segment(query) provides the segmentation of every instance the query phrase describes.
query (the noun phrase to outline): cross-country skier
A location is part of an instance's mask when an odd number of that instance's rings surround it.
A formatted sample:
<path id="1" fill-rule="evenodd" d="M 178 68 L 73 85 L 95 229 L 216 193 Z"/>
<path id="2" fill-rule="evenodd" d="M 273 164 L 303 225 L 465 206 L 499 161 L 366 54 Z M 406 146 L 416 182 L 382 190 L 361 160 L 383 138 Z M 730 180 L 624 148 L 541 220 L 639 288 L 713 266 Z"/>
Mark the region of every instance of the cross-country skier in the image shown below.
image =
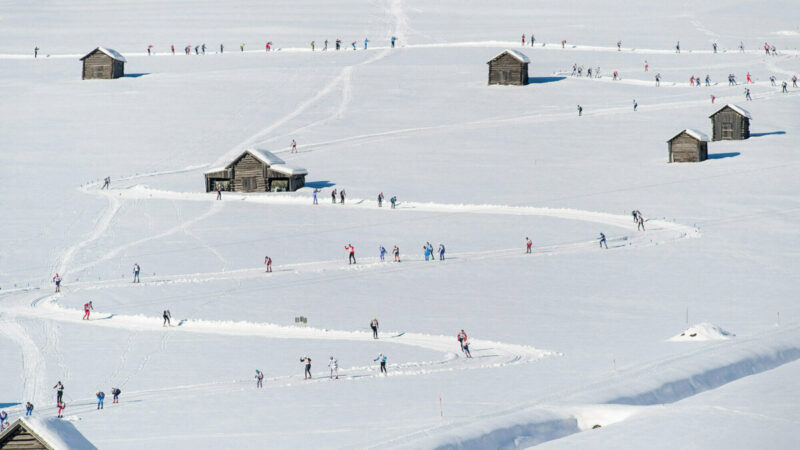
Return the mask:
<path id="1" fill-rule="evenodd" d="M 773 75 L 772 74 L 769 78 L 771 83 L 771 86 L 776 86 L 775 80 L 776 82 L 776 77 Z"/>
<path id="2" fill-rule="evenodd" d="M 618 51 L 622 51 L 621 50 L 622 41 L 620 39 L 617 43 L 617 44 Z"/>
<path id="3" fill-rule="evenodd" d="M 583 109 L 581 105 L 577 105 L 577 108 L 579 117 L 583 115 L 582 114 Z"/>
<path id="4" fill-rule="evenodd" d="M 351 44 L 353 50 L 355 51 L 356 49 L 356 41 L 353 41 Z"/>
<path id="5" fill-rule="evenodd" d="M 530 36 L 530 46 L 533 47 L 535 42 L 535 38 L 533 33 L 531 33 Z"/>
<path id="6" fill-rule="evenodd" d="M 710 96 L 711 100 L 711 103 L 714 104 L 715 102 L 715 96 L 713 95 Z"/>
<path id="7" fill-rule="evenodd" d="M 395 209 L 397 200 L 397 198 L 396 196 L 392 196 L 390 200 L 391 205 L 391 209 Z"/>
<path id="8" fill-rule="evenodd" d="M 175 49 L 174 44 L 171 44 L 170 48 L 171 50 L 172 55 L 176 54 L 175 53 Z"/>
<path id="9" fill-rule="evenodd" d="M 715 54 L 717 53 L 717 49 L 718 47 L 716 42 L 715 41 L 712 45 L 714 55 Z"/>
<path id="10" fill-rule="evenodd" d="M 169 310 L 164 310 L 162 315 L 163 319 L 163 327 L 172 326 L 171 323 L 171 314 Z"/>
<path id="11" fill-rule="evenodd" d="M 429 248 L 427 242 L 423 247 L 424 253 L 424 257 L 425 261 L 429 261 L 429 260 L 432 256 Z"/>
<path id="12" fill-rule="evenodd" d="M 103 409 L 103 404 L 105 396 L 104 392 L 100 391 L 96 393 L 96 396 L 98 400 L 97 409 Z"/>
<path id="13" fill-rule="evenodd" d="M 364 40 L 364 50 L 367 50 L 369 40 L 366 37 Z"/>
<path id="14" fill-rule="evenodd" d="M 90 301 L 84 304 L 84 311 L 83 320 L 89 320 L 90 315 L 90 311 L 93 310 L 93 306 L 92 301 Z"/>
<path id="15" fill-rule="evenodd" d="M 335 48 L 338 52 L 340 50 L 341 44 L 341 39 L 336 39 L 335 44 Z"/>
<path id="16" fill-rule="evenodd" d="M 797 75 L 794 75 L 792 78 L 793 88 L 797 88 L 797 82 L 798 78 Z"/>
<path id="17" fill-rule="evenodd" d="M 378 339 L 378 331 L 379 325 L 378 321 L 376 317 L 374 317 L 370 322 L 370 328 L 372 329 L 373 333 L 373 337 L 374 339 Z"/>
<path id="18" fill-rule="evenodd" d="M 644 66 L 644 71 L 647 72 L 649 68 L 649 65 L 647 61 L 645 59 Z"/>
<path id="19" fill-rule="evenodd" d="M 634 112 L 636 112 L 638 108 L 638 104 L 634 98 L 633 103 L 633 108 Z"/>
<path id="20" fill-rule="evenodd" d="M 643 216 L 639 215 L 638 214 L 637 221 L 637 230 L 644 231 L 645 231 L 644 219 Z"/>
<path id="21" fill-rule="evenodd" d="M 119 402 L 119 395 L 121 394 L 121 390 L 119 388 L 113 387 L 111 388 L 112 398 L 112 404 L 118 404 Z"/>
<path id="22" fill-rule="evenodd" d="M 604 245 L 606 249 L 608 249 L 606 240 L 606 236 L 601 231 L 599 239 L 599 242 L 601 249 Z"/>
<path id="23" fill-rule="evenodd" d="M 319 189 L 315 188 L 313 191 L 313 204 L 316 205 L 318 204 L 318 194 L 320 191 Z"/>
<path id="24" fill-rule="evenodd" d="M 744 53 L 745 52 L 743 42 L 740 41 L 739 48 L 741 53 Z"/>
<path id="25" fill-rule="evenodd" d="M 394 245 L 392 252 L 394 257 L 394 261 L 396 262 L 400 262 L 400 258 L 399 247 L 398 249 L 397 245 Z"/>
<path id="26" fill-rule="evenodd" d="M 676 44 L 675 50 L 676 48 L 676 53 L 680 53 L 680 42 L 679 40 Z"/>
<path id="27" fill-rule="evenodd" d="M 57 404 L 62 402 L 64 389 L 64 386 L 61 381 L 58 381 L 56 385 L 53 388 L 57 390 Z"/>
<path id="28" fill-rule="evenodd" d="M 395 44 L 397 39 L 395 36 L 392 36 L 390 40 L 391 48 L 395 48 Z"/>
<path id="29" fill-rule="evenodd" d="M 346 194 L 344 189 L 342 189 L 339 194 L 340 198 L 340 204 L 344 205 L 345 201 Z"/>
<path id="30" fill-rule="evenodd" d="M 532 241 L 527 237 L 525 238 L 526 242 L 526 254 L 528 254 L 532 253 Z"/>
<path id="31" fill-rule="evenodd" d="M 472 358 L 471 353 L 469 347 L 470 344 L 466 340 L 463 342 L 462 349 L 465 354 L 467 358 Z"/>
<path id="32" fill-rule="evenodd" d="M 257 380 L 257 384 L 256 386 L 257 388 L 261 388 L 264 386 L 262 385 L 264 376 L 262 372 L 256 368 L 255 373 L 255 379 Z"/>
<path id="33" fill-rule="evenodd" d="M 5 410 L 1 411 L 0 412 L 0 431 L 4 430 L 8 425 L 7 419 L 8 415 Z"/>
<path id="34" fill-rule="evenodd" d="M 463 329 L 457 334 L 457 339 L 463 352 L 463 346 L 467 339 L 467 335 Z"/>
<path id="35" fill-rule="evenodd" d="M 745 88 L 745 93 L 746 101 L 752 101 L 751 94 L 750 95 L 750 90 L 749 88 Z"/>
<path id="36" fill-rule="evenodd" d="M 332 203 L 333 204 L 335 204 L 336 203 L 337 191 L 336 189 L 333 189 L 331 193 Z"/>
<path id="37" fill-rule="evenodd" d="M 59 402 L 57 405 L 58 409 L 58 413 L 57 417 L 59 418 L 63 418 L 63 411 L 66 407 L 66 404 L 62 402 Z"/>
<path id="38" fill-rule="evenodd" d="M 705 85 L 706 87 L 710 87 L 710 75 L 707 74 L 705 78 Z"/>
<path id="39" fill-rule="evenodd" d="M 34 409 L 34 405 L 30 402 L 27 402 L 26 405 L 26 416 L 31 416 Z"/>
<path id="40" fill-rule="evenodd" d="M 440 243 L 438 251 L 439 251 L 439 260 L 444 260 L 445 258 L 445 247 L 444 245 Z"/>
<path id="41" fill-rule="evenodd" d="M 328 41 L 329 40 L 325 39 L 324 44 L 323 51 L 327 51 L 328 45 Z"/>
<path id="42" fill-rule="evenodd" d="M 244 50 L 245 45 L 246 44 L 242 43 L 240 45 L 240 51 L 243 52 Z"/>
<path id="43" fill-rule="evenodd" d="M 632 212 L 633 222 L 636 223 L 638 222 L 638 218 L 637 214 L 638 212 L 637 210 L 633 210 Z"/>
<path id="44" fill-rule="evenodd" d="M 657 87 L 661 85 L 660 84 L 661 77 L 660 73 L 657 73 L 655 77 L 655 83 Z"/>
<path id="45" fill-rule="evenodd" d="M 291 148 L 291 152 L 289 153 L 296 153 L 297 151 L 297 145 L 295 140 L 293 139 L 292 138 Z"/>
<path id="46" fill-rule="evenodd" d="M 384 198 L 384 196 L 383 192 L 380 192 L 378 196 L 378 206 L 381 207 L 382 207 L 382 203 Z"/>
<path id="47" fill-rule="evenodd" d="M 216 200 L 221 200 L 222 196 L 221 191 L 222 193 L 222 186 L 221 184 L 217 184 L 216 191 L 217 191 L 217 195 Z"/>
<path id="48" fill-rule="evenodd" d="M 147 53 L 149 57 L 151 54 L 151 50 L 153 46 L 152 45 L 148 45 L 147 48 Z"/>
<path id="49" fill-rule="evenodd" d="M 311 358 L 307 356 L 304 356 L 304 357 L 300 359 L 300 362 L 305 364 L 304 379 L 310 379 L 312 378 L 311 373 Z"/>
<path id="50" fill-rule="evenodd" d="M 136 262 L 133 266 L 133 276 L 134 274 L 133 281 L 135 283 L 139 283 L 140 281 L 140 276 L 139 278 L 140 272 L 140 266 Z"/>
<path id="51" fill-rule="evenodd" d="M 356 261 L 354 253 L 354 247 L 352 244 L 348 244 L 345 248 L 349 253 L 349 264 L 356 264 Z"/>
<path id="52" fill-rule="evenodd" d="M 384 375 L 388 375 L 386 368 L 386 363 L 387 357 L 381 353 L 380 353 L 377 358 L 374 359 L 374 361 L 380 361 L 380 372 L 384 374 Z"/>
<path id="53" fill-rule="evenodd" d="M 315 51 L 315 41 L 312 40 L 310 43 L 310 47 L 311 45 L 312 52 Z"/>
<path id="54" fill-rule="evenodd" d="M 219 50 L 220 48 L 220 54 L 223 54 L 224 52 L 224 47 L 223 43 L 220 43 Z"/>
<path id="55" fill-rule="evenodd" d="M 195 54 L 198 55 L 199 55 L 199 46 L 196 45 L 194 48 Z"/>
<path id="56" fill-rule="evenodd" d="M 788 93 L 787 87 L 787 83 L 788 82 L 784 81 L 782 83 L 782 93 Z M 56 292 L 58 292 L 58 285 L 57 283 L 57 288 Z"/>
<path id="57" fill-rule="evenodd" d="M 207 48 L 205 43 L 203 43 L 201 47 L 202 54 L 205 54 L 206 50 L 206 48 Z"/>
<path id="58" fill-rule="evenodd" d="M 753 83 L 751 77 L 751 75 L 748 71 L 746 74 L 746 84 L 751 84 Z"/>
<path id="59" fill-rule="evenodd" d="M 387 252 L 384 246 L 380 245 L 379 248 L 379 254 L 381 262 L 384 262 L 385 260 L 385 255 Z"/>
<path id="60" fill-rule="evenodd" d="M 60 286 L 62 279 L 59 275 L 57 272 L 51 281 L 55 284 L 55 292 L 58 293 L 60 292 Z"/>
<path id="61" fill-rule="evenodd" d="M 338 361 L 332 356 L 331 356 L 328 364 L 330 371 L 330 375 L 329 379 L 338 379 Z"/>
<path id="62" fill-rule="evenodd" d="M 110 177 L 106 177 L 104 180 L 104 183 L 102 187 L 101 186 L 101 190 L 104 189 L 109 189 L 110 187 Z"/>
<path id="63" fill-rule="evenodd" d="M 271 265 L 272 261 L 270 257 L 269 256 L 265 256 L 265 261 L 266 271 L 267 273 L 271 273 L 272 272 L 272 268 Z"/>
<path id="64" fill-rule="evenodd" d="M 35 46 L 34 51 L 34 57 L 37 58 L 38 58 L 38 53 L 40 49 L 38 46 Z"/>
<path id="65" fill-rule="evenodd" d="M 524 46 L 525 46 L 525 36 L 524 32 L 521 36 L 521 45 Z"/>

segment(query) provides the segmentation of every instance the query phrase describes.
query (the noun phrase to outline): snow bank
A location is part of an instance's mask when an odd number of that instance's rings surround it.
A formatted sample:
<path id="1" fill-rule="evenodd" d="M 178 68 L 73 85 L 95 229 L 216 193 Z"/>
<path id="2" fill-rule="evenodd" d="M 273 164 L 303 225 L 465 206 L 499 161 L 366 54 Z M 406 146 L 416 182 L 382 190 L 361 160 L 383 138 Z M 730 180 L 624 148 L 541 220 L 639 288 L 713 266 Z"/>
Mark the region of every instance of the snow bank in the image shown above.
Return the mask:
<path id="1" fill-rule="evenodd" d="M 699 341 L 725 340 L 736 335 L 712 324 L 703 322 L 705 323 L 695 324 L 684 331 L 668 340 L 675 342 Z"/>

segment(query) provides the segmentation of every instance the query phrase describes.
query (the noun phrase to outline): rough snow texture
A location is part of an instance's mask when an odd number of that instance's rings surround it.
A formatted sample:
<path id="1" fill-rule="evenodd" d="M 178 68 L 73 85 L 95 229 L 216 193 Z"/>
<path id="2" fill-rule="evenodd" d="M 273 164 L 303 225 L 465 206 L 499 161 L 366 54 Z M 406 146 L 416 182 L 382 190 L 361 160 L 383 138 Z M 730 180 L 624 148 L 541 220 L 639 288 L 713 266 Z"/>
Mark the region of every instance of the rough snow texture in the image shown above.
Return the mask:
<path id="1" fill-rule="evenodd" d="M 669 339 L 669 341 L 699 341 L 722 340 L 729 339 L 735 335 L 715 325 L 708 323 L 701 323 L 692 326 L 679 334 Z"/>

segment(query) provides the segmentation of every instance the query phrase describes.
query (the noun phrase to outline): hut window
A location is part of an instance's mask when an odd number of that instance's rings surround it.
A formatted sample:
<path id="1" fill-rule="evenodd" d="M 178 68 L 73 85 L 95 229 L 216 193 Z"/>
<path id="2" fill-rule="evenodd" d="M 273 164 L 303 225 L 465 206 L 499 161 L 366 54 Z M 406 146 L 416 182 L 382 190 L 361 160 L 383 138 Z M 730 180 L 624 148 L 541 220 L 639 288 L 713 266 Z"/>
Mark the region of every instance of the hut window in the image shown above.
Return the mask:
<path id="1" fill-rule="evenodd" d="M 724 122 L 721 124 L 721 128 L 722 138 L 725 139 L 731 139 L 733 136 L 733 124 L 730 122 Z"/>
<path id="2" fill-rule="evenodd" d="M 284 179 L 282 180 L 270 180 L 270 192 L 283 192 L 289 190 L 289 179 Z"/>
<path id="3" fill-rule="evenodd" d="M 254 177 L 244 177 L 246 178 L 242 178 L 242 186 L 243 190 L 254 190 L 256 187 L 256 178 Z"/>
<path id="4" fill-rule="evenodd" d="M 507 82 L 511 80 L 511 71 L 505 70 L 504 70 L 500 72 L 501 77 L 501 81 Z"/>

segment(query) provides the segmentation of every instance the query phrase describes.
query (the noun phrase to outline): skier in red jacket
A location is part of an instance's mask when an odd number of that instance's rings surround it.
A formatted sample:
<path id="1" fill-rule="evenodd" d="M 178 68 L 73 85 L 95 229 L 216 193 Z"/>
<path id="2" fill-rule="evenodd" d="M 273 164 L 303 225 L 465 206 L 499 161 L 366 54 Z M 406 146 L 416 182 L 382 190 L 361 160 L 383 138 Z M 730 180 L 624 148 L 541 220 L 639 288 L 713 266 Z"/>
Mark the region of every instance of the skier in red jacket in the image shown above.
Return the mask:
<path id="1" fill-rule="evenodd" d="M 356 264 L 356 261 L 354 253 L 354 248 L 352 244 L 348 244 L 344 249 L 349 251 L 349 264 Z"/>
<path id="2" fill-rule="evenodd" d="M 83 320 L 89 320 L 90 312 L 90 310 L 94 310 L 93 309 L 92 301 L 90 301 L 84 304 L 84 313 Z"/>

